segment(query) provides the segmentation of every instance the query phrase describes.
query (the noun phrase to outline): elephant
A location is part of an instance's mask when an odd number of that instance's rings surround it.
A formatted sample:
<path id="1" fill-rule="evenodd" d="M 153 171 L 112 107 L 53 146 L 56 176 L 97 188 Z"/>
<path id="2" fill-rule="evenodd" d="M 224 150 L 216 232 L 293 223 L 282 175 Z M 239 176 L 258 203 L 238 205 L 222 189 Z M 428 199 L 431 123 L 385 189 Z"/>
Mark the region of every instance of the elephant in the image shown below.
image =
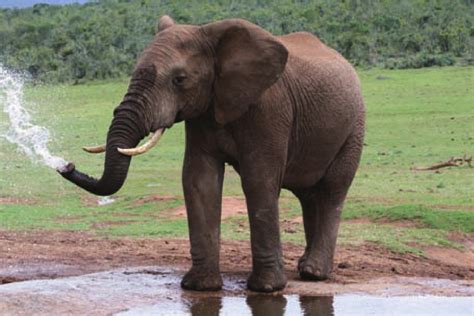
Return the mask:
<path id="1" fill-rule="evenodd" d="M 284 267 L 279 229 L 279 197 L 282 188 L 291 191 L 301 203 L 306 246 L 297 266 L 300 278 L 310 280 L 326 280 L 332 271 L 337 235 L 343 204 L 359 164 L 364 139 L 365 109 L 358 77 L 353 67 L 341 55 L 310 33 L 300 32 L 277 36 L 244 19 L 228 19 L 200 25 L 177 24 L 168 15 L 158 20 L 155 35 L 138 59 L 126 93 L 114 112 L 105 145 L 85 148 L 89 152 L 105 152 L 104 171 L 99 180 L 77 170 L 72 162 L 57 170 L 61 175 L 78 186 L 96 195 L 111 195 L 118 191 L 125 181 L 132 156 L 145 152 L 155 145 L 165 130 L 183 120 L 185 124 L 185 150 L 182 174 L 182 183 L 187 214 L 192 265 L 181 281 L 182 288 L 193 290 L 220 290 L 223 284 L 219 266 L 221 208 L 224 172 L 226 164 L 232 166 L 239 175 L 248 210 L 252 259 L 252 269 L 247 281 L 248 290 L 264 292 L 282 291 L 287 282 Z M 150 134 L 154 135 L 147 143 L 138 147 L 140 141 Z"/>

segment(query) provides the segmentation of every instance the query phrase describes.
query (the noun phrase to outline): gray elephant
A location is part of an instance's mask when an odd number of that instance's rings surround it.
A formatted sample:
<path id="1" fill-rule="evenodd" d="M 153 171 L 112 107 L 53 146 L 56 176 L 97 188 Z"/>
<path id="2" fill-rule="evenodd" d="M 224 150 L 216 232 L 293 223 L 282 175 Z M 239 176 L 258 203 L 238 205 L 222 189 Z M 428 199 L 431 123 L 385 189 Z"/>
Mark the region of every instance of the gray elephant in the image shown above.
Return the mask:
<path id="1" fill-rule="evenodd" d="M 325 280 L 331 272 L 342 206 L 358 166 L 363 145 L 365 112 L 358 78 L 352 66 L 340 55 L 311 34 L 302 32 L 277 37 L 245 20 L 233 19 L 197 26 L 176 24 L 170 17 L 164 16 L 159 21 L 156 34 L 137 62 L 127 93 L 115 111 L 105 146 L 85 149 L 92 152 L 106 151 L 104 171 L 99 181 L 78 171 L 72 163 L 59 170 L 62 176 L 93 194 L 110 195 L 119 190 L 125 181 L 132 155 L 144 152 L 156 143 L 165 129 L 180 121 L 185 121 L 186 145 L 182 179 L 190 233 L 192 267 L 182 280 L 182 288 L 197 290 L 219 290 L 222 285 L 219 264 L 221 201 L 225 163 L 229 164 L 239 173 L 247 204 L 251 235 L 252 271 L 248 280 L 248 289 L 269 292 L 283 289 L 286 283 L 279 232 L 278 198 L 282 188 L 290 190 L 301 202 L 307 248 L 297 264 L 302 279 Z M 152 139 L 138 148 L 139 141 L 152 132 Z"/>

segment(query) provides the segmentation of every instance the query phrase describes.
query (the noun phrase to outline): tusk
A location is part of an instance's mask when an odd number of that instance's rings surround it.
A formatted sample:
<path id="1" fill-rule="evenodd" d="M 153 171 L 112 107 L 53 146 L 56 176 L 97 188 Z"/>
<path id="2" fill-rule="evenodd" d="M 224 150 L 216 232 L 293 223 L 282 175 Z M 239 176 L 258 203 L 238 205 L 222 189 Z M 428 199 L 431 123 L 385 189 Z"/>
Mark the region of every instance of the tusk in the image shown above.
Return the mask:
<path id="1" fill-rule="evenodd" d="M 117 150 L 121 153 L 128 156 L 133 156 L 141 154 L 146 152 L 156 145 L 162 135 L 164 131 L 164 127 L 154 132 L 153 136 L 144 144 L 141 146 L 135 148 L 127 149 L 118 148 Z"/>
<path id="2" fill-rule="evenodd" d="M 97 146 L 83 147 L 82 149 L 87 152 L 90 153 L 101 153 L 106 151 L 106 145 L 99 145 L 101 146 Z"/>

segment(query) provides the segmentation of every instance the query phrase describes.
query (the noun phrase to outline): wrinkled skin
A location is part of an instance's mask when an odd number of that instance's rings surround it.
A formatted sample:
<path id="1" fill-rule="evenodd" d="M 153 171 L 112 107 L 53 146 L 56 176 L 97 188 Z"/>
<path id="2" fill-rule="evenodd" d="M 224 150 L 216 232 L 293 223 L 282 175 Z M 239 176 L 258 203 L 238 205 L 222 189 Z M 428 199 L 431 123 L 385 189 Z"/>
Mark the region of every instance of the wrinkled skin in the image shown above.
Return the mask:
<path id="1" fill-rule="evenodd" d="M 301 202 L 307 247 L 297 266 L 302 279 L 323 280 L 331 273 L 337 234 L 343 203 L 358 166 L 363 144 L 364 126 L 364 107 L 356 72 L 344 58 L 309 33 L 296 33 L 277 37 L 244 20 L 226 20 L 199 26 L 177 25 L 167 16 L 160 19 L 156 35 L 139 59 L 132 77 L 128 91 L 122 102 L 114 111 L 114 117 L 108 133 L 104 171 L 101 179 L 97 180 L 77 171 L 72 164 L 60 172 L 64 177 L 94 194 L 109 195 L 119 190 L 126 178 L 130 157 L 117 153 L 117 148 L 132 148 L 149 133 L 184 120 L 186 129 L 186 146 L 182 179 L 188 218 L 191 248 L 192 267 L 182 280 L 182 288 L 197 290 L 219 290 L 222 286 L 219 264 L 221 201 L 225 162 L 229 164 L 239 173 L 246 199 L 250 224 L 253 265 L 247 288 L 257 291 L 270 292 L 283 289 L 286 284 L 279 233 L 278 198 L 282 187 L 292 191 Z"/>

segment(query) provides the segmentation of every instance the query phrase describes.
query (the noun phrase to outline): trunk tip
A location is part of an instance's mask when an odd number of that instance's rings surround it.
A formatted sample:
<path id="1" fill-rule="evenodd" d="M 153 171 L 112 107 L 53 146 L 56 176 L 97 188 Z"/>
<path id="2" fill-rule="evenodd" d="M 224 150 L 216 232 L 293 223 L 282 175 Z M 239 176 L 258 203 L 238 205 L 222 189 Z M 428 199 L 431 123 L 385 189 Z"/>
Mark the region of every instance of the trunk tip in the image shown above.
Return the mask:
<path id="1" fill-rule="evenodd" d="M 68 174 L 72 173 L 75 169 L 75 167 L 74 163 L 70 162 L 69 163 L 63 166 L 56 168 L 56 171 L 62 175 Z"/>

